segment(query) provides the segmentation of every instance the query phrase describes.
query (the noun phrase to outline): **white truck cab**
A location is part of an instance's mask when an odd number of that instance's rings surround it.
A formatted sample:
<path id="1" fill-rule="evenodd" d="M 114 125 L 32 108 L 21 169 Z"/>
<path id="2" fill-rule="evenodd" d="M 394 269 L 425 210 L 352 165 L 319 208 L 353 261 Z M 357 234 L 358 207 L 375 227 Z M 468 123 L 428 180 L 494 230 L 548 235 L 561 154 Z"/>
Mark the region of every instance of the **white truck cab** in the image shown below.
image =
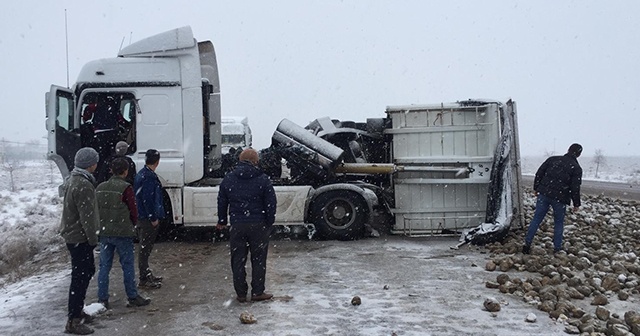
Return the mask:
<path id="1" fill-rule="evenodd" d="M 252 134 L 248 119 L 247 117 L 235 116 L 224 116 L 221 118 L 222 134 L 221 140 L 222 148 L 222 153 L 225 154 L 235 150 L 248 148 L 252 146 Z"/>
<path id="2" fill-rule="evenodd" d="M 157 149 L 162 157 L 156 171 L 166 192 L 165 201 L 168 216 L 165 225 L 171 224 L 191 226 L 214 225 L 217 220 L 216 201 L 220 177 L 213 174 L 221 165 L 221 105 L 218 72 L 214 47 L 210 41 L 196 42 L 190 27 L 182 27 L 141 40 L 122 49 L 115 58 L 107 58 L 89 62 L 81 70 L 76 82 L 71 89 L 53 85 L 46 96 L 48 143 L 48 158 L 56 163 L 64 178 L 68 177 L 73 165 L 73 158 L 78 149 L 85 146 L 98 147 L 95 142 L 97 131 L 92 123 L 94 117 L 87 115 L 93 106 L 107 100 L 114 102 L 120 118 L 126 121 L 118 127 L 108 149 L 112 149 L 117 141 L 126 141 L 130 145 L 128 153 L 139 169 L 143 167 L 145 153 L 149 148 Z M 303 224 L 306 199 L 312 188 L 308 186 L 293 186 L 279 188 L 277 222 Z"/>

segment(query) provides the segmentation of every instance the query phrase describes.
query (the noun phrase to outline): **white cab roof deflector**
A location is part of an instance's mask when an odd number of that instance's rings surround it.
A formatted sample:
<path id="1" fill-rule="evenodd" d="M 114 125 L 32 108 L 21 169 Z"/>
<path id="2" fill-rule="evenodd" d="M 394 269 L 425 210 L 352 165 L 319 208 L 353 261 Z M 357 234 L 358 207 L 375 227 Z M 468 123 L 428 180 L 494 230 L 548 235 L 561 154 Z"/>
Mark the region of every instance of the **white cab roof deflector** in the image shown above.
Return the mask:
<path id="1" fill-rule="evenodd" d="M 134 43 L 122 49 L 118 54 L 119 57 L 152 56 L 157 55 L 158 57 L 171 51 L 175 51 L 194 47 L 196 43 L 190 26 L 185 26 L 149 37 Z"/>

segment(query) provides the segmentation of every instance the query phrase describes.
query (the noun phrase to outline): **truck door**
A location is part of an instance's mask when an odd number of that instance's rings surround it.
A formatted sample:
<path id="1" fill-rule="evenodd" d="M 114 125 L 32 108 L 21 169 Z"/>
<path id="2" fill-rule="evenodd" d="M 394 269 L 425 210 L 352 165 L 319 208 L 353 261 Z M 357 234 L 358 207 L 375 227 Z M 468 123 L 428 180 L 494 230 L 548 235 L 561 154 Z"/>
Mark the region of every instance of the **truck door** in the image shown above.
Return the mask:
<path id="1" fill-rule="evenodd" d="M 48 158 L 56 163 L 61 172 L 63 178 L 66 178 L 73 167 L 75 153 L 81 148 L 81 144 L 79 128 L 79 120 L 76 116 L 74 95 L 70 89 L 52 85 L 50 91 L 46 95 L 46 126 L 48 134 Z"/>

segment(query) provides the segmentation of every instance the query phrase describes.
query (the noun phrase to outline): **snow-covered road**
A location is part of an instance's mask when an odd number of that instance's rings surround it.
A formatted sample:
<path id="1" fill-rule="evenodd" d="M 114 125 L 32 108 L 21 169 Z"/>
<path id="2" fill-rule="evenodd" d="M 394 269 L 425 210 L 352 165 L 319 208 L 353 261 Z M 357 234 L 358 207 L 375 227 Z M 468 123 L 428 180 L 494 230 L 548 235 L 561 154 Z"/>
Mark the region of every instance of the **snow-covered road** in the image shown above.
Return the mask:
<path id="1" fill-rule="evenodd" d="M 271 243 L 268 262 L 267 287 L 278 298 L 270 302 L 240 304 L 235 301 L 231 281 L 227 243 L 160 243 L 151 259 L 158 272 L 165 277 L 163 288 L 143 293 L 152 298 L 151 306 L 140 308 L 126 308 L 120 272 L 116 266 L 112 272 L 112 310 L 99 315 L 94 325 L 97 335 L 168 335 L 179 334 L 200 335 L 393 335 L 554 335 L 563 335 L 564 325 L 553 321 L 533 306 L 485 287 L 485 281 L 495 279 L 495 273 L 483 270 L 488 255 L 476 247 L 452 251 L 449 247 L 458 241 L 454 238 L 410 238 L 389 236 L 350 242 L 276 240 Z M 51 272 L 8 286 L 0 291 L 0 335 L 60 334 L 64 327 L 69 269 L 64 264 L 58 272 Z M 483 302 L 487 296 L 502 302 L 502 310 L 494 316 L 483 309 Z M 254 315 L 259 322 L 252 325 L 240 324 L 239 317 L 244 310 Z M 90 287 L 86 305 L 96 301 L 96 281 L 94 277 Z M 536 323 L 523 321 L 530 312 L 539 316 Z M 360 306 L 351 306 L 351 298 L 357 295 L 363 300 Z"/>

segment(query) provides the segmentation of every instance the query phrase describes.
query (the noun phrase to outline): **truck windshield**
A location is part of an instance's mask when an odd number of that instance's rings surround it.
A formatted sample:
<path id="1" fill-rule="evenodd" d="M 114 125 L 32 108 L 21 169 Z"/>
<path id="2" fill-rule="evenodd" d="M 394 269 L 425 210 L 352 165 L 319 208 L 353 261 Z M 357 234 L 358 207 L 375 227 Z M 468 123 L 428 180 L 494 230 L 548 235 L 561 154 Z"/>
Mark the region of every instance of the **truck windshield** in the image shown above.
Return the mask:
<path id="1" fill-rule="evenodd" d="M 81 106 L 81 127 L 81 145 L 94 147 L 100 154 L 106 157 L 110 156 L 111 152 L 118 141 L 125 141 L 130 145 L 128 153 L 132 153 L 136 151 L 135 140 L 135 118 L 137 107 L 135 97 L 131 92 L 90 92 L 82 97 Z"/>
<path id="2" fill-rule="evenodd" d="M 222 144 L 244 144 L 244 134 L 223 134 L 222 137 Z"/>

